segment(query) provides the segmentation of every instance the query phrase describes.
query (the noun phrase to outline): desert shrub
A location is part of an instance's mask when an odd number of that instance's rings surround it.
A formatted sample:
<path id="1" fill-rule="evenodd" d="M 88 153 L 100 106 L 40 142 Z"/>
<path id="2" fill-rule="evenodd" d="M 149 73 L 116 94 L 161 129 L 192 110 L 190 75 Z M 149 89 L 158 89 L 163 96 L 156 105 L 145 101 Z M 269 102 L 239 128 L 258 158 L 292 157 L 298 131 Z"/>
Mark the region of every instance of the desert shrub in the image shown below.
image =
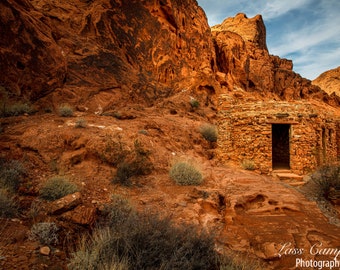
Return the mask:
<path id="1" fill-rule="evenodd" d="M 199 101 L 193 98 L 191 98 L 189 102 L 192 108 L 198 108 L 200 104 Z"/>
<path id="2" fill-rule="evenodd" d="M 108 250 L 107 243 L 113 238 L 112 234 L 112 230 L 108 228 L 104 228 L 95 231 L 90 239 L 84 237 L 80 243 L 77 251 L 73 253 L 69 264 L 68 265 L 68 269 L 73 270 L 126 270 L 130 269 L 127 261 L 127 257 L 123 256 L 119 258 L 116 254 L 116 250 Z M 103 256 L 108 255 L 105 257 Z"/>
<path id="3" fill-rule="evenodd" d="M 78 128 L 85 128 L 87 127 L 87 123 L 85 119 L 84 118 L 81 118 L 77 119 L 77 120 L 75 124 L 75 127 Z"/>
<path id="4" fill-rule="evenodd" d="M 245 159 L 247 160 L 243 160 L 241 164 L 242 168 L 246 170 L 254 170 L 255 168 L 255 164 L 253 160 L 249 160 Z"/>
<path id="5" fill-rule="evenodd" d="M 177 184 L 182 185 L 198 185 L 202 183 L 203 179 L 203 177 L 201 173 L 195 166 L 191 164 L 186 162 L 181 161 L 179 162 L 174 163 L 170 169 L 169 174 L 170 178 L 174 180 Z"/>
<path id="6" fill-rule="evenodd" d="M 137 139 L 134 143 L 134 149 L 132 152 L 128 153 L 126 157 L 118 164 L 116 174 L 113 179 L 113 183 L 118 183 L 127 186 L 131 185 L 131 177 L 136 176 L 146 175 L 151 173 L 153 166 L 149 158 L 150 152 L 144 148 Z"/>
<path id="7" fill-rule="evenodd" d="M 115 267 L 123 267 L 117 269 L 219 269 L 218 266 L 217 254 L 214 249 L 214 241 L 212 236 L 204 232 L 199 232 L 196 227 L 188 225 L 174 225 L 172 221 L 168 218 L 162 218 L 157 215 L 144 213 L 135 213 L 130 215 L 123 222 L 109 227 L 102 228 L 96 231 L 91 239 L 81 244 L 80 249 L 74 253 L 69 266 L 70 269 L 99 269 L 103 265 L 111 265 L 113 261 Z"/>
<path id="8" fill-rule="evenodd" d="M 4 160 L 0 160 L 0 188 L 4 188 L 9 190 L 13 192 L 17 190 L 22 180 L 22 179 L 26 172 L 26 170 L 22 163 L 20 161 L 14 160 L 8 161 Z"/>
<path id="9" fill-rule="evenodd" d="M 73 116 L 73 108 L 68 104 L 62 104 L 61 106 L 60 104 L 59 111 L 59 115 L 63 117 L 68 117 Z"/>
<path id="10" fill-rule="evenodd" d="M 106 219 L 106 224 L 107 224 L 112 227 L 122 223 L 125 222 L 128 217 L 132 214 L 133 210 L 133 209 L 128 199 L 122 196 L 117 194 L 113 194 L 111 198 L 111 203 L 105 206 L 104 213 L 104 214 L 107 218 Z"/>
<path id="11" fill-rule="evenodd" d="M 58 233 L 57 235 L 58 228 L 56 224 L 52 222 L 40 222 L 42 223 L 37 223 L 32 226 L 29 236 L 30 240 L 39 241 L 41 244 L 46 245 L 57 244 L 58 242 Z"/>
<path id="12" fill-rule="evenodd" d="M 138 131 L 139 134 L 148 135 L 148 131 L 144 129 Z"/>
<path id="13" fill-rule="evenodd" d="M 36 221 L 40 214 L 43 209 L 43 201 L 42 201 L 38 199 L 32 202 L 30 208 L 27 212 L 27 217 L 33 220 L 34 221 Z"/>
<path id="14" fill-rule="evenodd" d="M 209 124 L 205 124 L 201 126 L 200 129 L 199 128 L 201 134 L 207 141 L 212 142 L 216 142 L 218 137 L 218 133 L 217 128 L 215 125 Z"/>
<path id="15" fill-rule="evenodd" d="M 8 218 L 16 216 L 18 213 L 18 207 L 13 198 L 5 189 L 0 189 L 0 217 L 3 217 Z"/>
<path id="16" fill-rule="evenodd" d="M 316 198 L 320 198 L 329 199 L 330 192 L 333 190 L 340 190 L 340 165 L 327 165 L 322 167 L 311 175 L 311 179 L 310 180 L 314 186 L 313 193 L 314 191 L 314 197 Z"/>
<path id="17" fill-rule="evenodd" d="M 78 191 L 78 188 L 76 184 L 70 182 L 66 179 L 62 177 L 53 177 L 49 179 L 48 179 L 44 185 L 40 190 L 40 197 L 46 200 L 53 201 L 63 197 L 69 194 L 70 194 L 74 193 Z"/>
<path id="18" fill-rule="evenodd" d="M 29 114 L 33 113 L 34 111 L 34 110 L 30 104 L 26 103 L 19 102 L 11 105 L 6 106 L 4 110 L 2 112 L 2 116 L 8 117 L 11 116 L 18 116 L 26 113 Z"/>
<path id="19" fill-rule="evenodd" d="M 24 103 L 26 102 L 19 101 L 15 103 L 10 103 L 9 101 L 8 92 L 4 87 L 0 86 L 0 117 L 5 117 L 16 116 L 21 115 L 26 113 L 30 114 L 34 112 L 34 108 L 33 107 L 29 102 Z"/>
<path id="20" fill-rule="evenodd" d="M 128 151 L 122 141 L 120 135 L 116 135 L 117 139 L 115 141 L 112 136 L 106 136 L 104 150 L 102 151 L 97 151 L 97 154 L 103 162 L 113 166 L 117 166 L 120 162 L 124 161 L 127 155 L 128 155 Z"/>

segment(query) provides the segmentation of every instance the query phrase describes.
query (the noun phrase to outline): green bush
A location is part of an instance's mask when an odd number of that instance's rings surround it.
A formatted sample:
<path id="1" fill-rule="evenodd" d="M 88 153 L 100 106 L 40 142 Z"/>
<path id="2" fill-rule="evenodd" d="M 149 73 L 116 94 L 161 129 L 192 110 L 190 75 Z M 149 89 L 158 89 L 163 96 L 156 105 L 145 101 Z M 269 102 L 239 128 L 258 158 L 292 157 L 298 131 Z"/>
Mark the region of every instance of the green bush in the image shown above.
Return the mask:
<path id="1" fill-rule="evenodd" d="M 136 176 L 147 175 L 151 173 L 153 166 L 149 158 L 150 152 L 144 148 L 137 139 L 134 143 L 134 150 L 131 152 L 126 154 L 126 156 L 118 165 L 116 174 L 113 179 L 113 183 L 118 183 L 127 186 L 131 185 L 131 177 Z"/>
<path id="2" fill-rule="evenodd" d="M 70 194 L 74 193 L 78 191 L 78 187 L 73 183 L 69 182 L 69 181 L 62 177 L 53 177 L 49 179 L 48 179 L 46 183 L 44 185 L 40 190 L 40 197 L 46 200 L 53 201 L 63 197 L 69 194 Z"/>
<path id="3" fill-rule="evenodd" d="M 11 192 L 15 192 L 18 188 L 21 182 L 24 175 L 26 174 L 26 170 L 21 162 L 16 160 L 7 161 L 2 159 L 1 161 L 0 159 L 0 188 L 4 188 L 10 190 Z"/>
<path id="4" fill-rule="evenodd" d="M 199 101 L 193 98 L 189 100 L 191 101 L 189 102 L 192 108 L 198 108 L 200 104 Z"/>
<path id="5" fill-rule="evenodd" d="M 73 109 L 70 105 L 66 104 L 64 104 L 60 106 L 59 109 L 59 115 L 63 117 L 68 117 L 73 116 Z"/>
<path id="6" fill-rule="evenodd" d="M 104 150 L 102 151 L 98 151 L 97 149 L 97 154 L 103 162 L 110 164 L 108 165 L 116 166 L 121 162 L 125 160 L 126 156 L 128 155 L 128 151 L 127 151 L 125 146 L 121 140 L 121 139 L 120 135 L 116 135 L 117 139 L 116 140 L 111 136 L 106 136 Z"/>
<path id="7" fill-rule="evenodd" d="M 34 113 L 34 108 L 28 103 L 18 102 L 10 105 L 3 103 L 1 104 L 0 102 L 0 116 L 3 117 L 17 116 L 25 114 L 30 114 Z"/>
<path id="8" fill-rule="evenodd" d="M 218 137 L 218 133 L 217 128 L 215 125 L 209 124 L 205 124 L 200 127 L 200 132 L 201 134 L 207 141 L 212 142 L 216 142 Z"/>
<path id="9" fill-rule="evenodd" d="M 254 161 L 250 160 L 246 160 L 248 159 L 244 160 L 243 160 L 241 165 L 243 169 L 248 170 L 255 170 L 255 165 Z"/>
<path id="10" fill-rule="evenodd" d="M 57 244 L 58 242 L 58 233 L 57 235 L 58 228 L 56 224 L 52 222 L 44 222 L 40 223 L 37 223 L 33 225 L 30 231 L 30 235 L 29 236 L 30 240 L 37 241 L 39 241 L 41 244 L 46 245 Z"/>
<path id="11" fill-rule="evenodd" d="M 77 120 L 75 124 L 75 127 L 78 128 L 85 128 L 87 127 L 87 123 L 85 119 L 84 118 L 81 118 L 77 119 Z"/>
<path id="12" fill-rule="evenodd" d="M 182 185 L 198 185 L 202 183 L 203 179 L 203 177 L 201 173 L 194 165 L 184 162 L 176 162 L 171 168 L 169 172 L 170 178 L 174 180 L 177 184 Z"/>
<path id="13" fill-rule="evenodd" d="M 111 198 L 111 202 L 110 204 L 105 206 L 104 213 L 105 216 L 107 216 L 107 224 L 111 227 L 113 227 L 126 221 L 127 218 L 132 214 L 133 210 L 132 206 L 130 204 L 129 200 L 120 195 L 116 194 L 113 194 Z"/>
<path id="14" fill-rule="evenodd" d="M 17 216 L 18 212 L 18 207 L 13 198 L 14 197 L 11 197 L 7 191 L 3 189 L 0 189 L 0 217 L 9 218 Z"/>

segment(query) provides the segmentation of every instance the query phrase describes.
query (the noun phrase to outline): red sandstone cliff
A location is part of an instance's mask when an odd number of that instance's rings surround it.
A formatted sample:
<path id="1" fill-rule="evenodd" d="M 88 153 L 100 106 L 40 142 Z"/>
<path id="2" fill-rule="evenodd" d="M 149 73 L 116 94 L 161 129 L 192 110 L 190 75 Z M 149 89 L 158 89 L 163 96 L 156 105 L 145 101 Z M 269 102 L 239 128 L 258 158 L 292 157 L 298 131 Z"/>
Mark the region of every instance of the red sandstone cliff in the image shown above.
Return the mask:
<path id="1" fill-rule="evenodd" d="M 264 97 L 277 98 L 291 100 L 311 97 L 324 100 L 334 105 L 340 103 L 336 97 L 331 98 L 309 81 L 292 71 L 292 61 L 269 55 L 266 44 L 266 31 L 264 23 L 260 15 L 250 19 L 243 14 L 227 19 L 221 24 L 213 27 L 211 32 L 204 13 L 194 0 L 128 1 L 101 0 L 97 1 L 76 0 L 69 3 L 62 1 L 36 0 L 32 1 L 24 0 L 17 1 L 5 0 L 0 3 L 0 70 L 0 85 L 4 86 L 13 96 L 22 97 L 34 101 L 42 99 L 57 105 L 61 100 L 80 105 L 86 105 L 94 110 L 99 105 L 104 108 L 127 102 L 146 102 L 151 105 L 161 98 L 183 90 L 192 90 L 208 103 L 216 92 L 220 92 L 220 85 L 230 90 L 237 86 L 247 91 L 255 91 Z"/>
<path id="2" fill-rule="evenodd" d="M 17 197 L 22 209 L 22 215 L 5 223 L 0 240 L 1 252 L 0 268 L 9 269 L 17 268 L 24 269 L 42 267 L 65 268 L 69 258 L 65 245 L 70 244 L 72 248 L 84 226 L 91 225 L 97 212 L 110 202 L 111 194 L 125 194 L 141 209 L 165 211 L 175 219 L 197 224 L 214 230 L 221 248 L 246 253 L 247 257 L 263 259 L 269 269 L 294 269 L 295 256 L 278 257 L 279 243 L 287 243 L 307 249 L 316 242 L 325 243 L 326 247 L 335 247 L 339 241 L 339 228 L 329 223 L 316 205 L 297 192 L 269 176 L 243 171 L 234 166 L 218 166 L 215 158 L 214 145 L 205 141 L 197 130 L 216 112 L 204 106 L 192 111 L 188 102 L 183 106 L 176 104 L 188 100 L 190 93 L 210 105 L 219 93 L 232 94 L 238 88 L 260 99 L 294 99 L 315 98 L 337 104 L 337 97 L 330 97 L 318 88 L 292 71 L 292 61 L 269 55 L 266 44 L 265 29 L 261 16 L 249 19 L 243 14 L 227 19 L 211 32 L 204 13 L 194 0 L 74 0 L 69 2 L 60 0 L 1 0 L 0 5 L 0 86 L 5 87 L 12 97 L 29 99 L 37 105 L 68 103 L 89 106 L 89 111 L 74 112 L 76 117 L 60 117 L 56 114 L 41 114 L 0 118 L 0 159 L 24 161 L 28 170 Z M 151 175 L 139 178 L 136 187 L 125 188 L 112 183 L 112 177 L 118 168 L 104 160 L 124 148 L 112 149 L 114 142 L 131 150 L 139 140 L 150 154 L 155 170 Z M 47 214 L 48 204 L 35 204 L 42 183 L 55 174 L 65 175 L 81 187 L 83 203 L 59 217 Z M 49 257 L 40 255 L 38 244 L 32 244 L 27 236 L 31 225 L 38 221 L 56 221 L 65 235 Z M 197 161 L 204 172 L 205 182 L 199 187 L 178 187 L 168 177 L 169 162 L 175 158 L 183 158 Z M 128 111 L 127 103 L 142 103 L 155 107 L 139 106 L 135 116 L 128 120 L 93 113 L 99 105 L 105 110 L 117 105 Z M 76 128 L 79 119 L 85 121 L 86 128 Z"/>
<path id="3" fill-rule="evenodd" d="M 340 65 L 339 67 L 327 71 L 318 76 L 315 80 L 312 81 L 313 84 L 318 86 L 330 95 L 335 94 L 340 97 Z"/>
<path id="4" fill-rule="evenodd" d="M 31 100 L 36 100 L 49 94 L 55 99 L 61 96 L 75 103 L 103 102 L 105 106 L 118 100 L 133 100 L 141 98 L 151 104 L 160 97 L 168 96 L 177 91 L 185 89 L 202 89 L 207 84 L 211 86 L 215 83 L 211 78 L 216 65 L 210 30 L 203 10 L 192 0 L 132 1 L 111 1 L 107 0 L 93 1 L 76 0 L 72 2 L 40 0 L 31 1 L 25 0 L 17 1 L 5 0 L 0 3 L 0 26 L 2 30 L 0 34 L 0 83 L 16 95 L 25 97 Z"/>
<path id="5" fill-rule="evenodd" d="M 277 56 L 270 55 L 266 45 L 266 30 L 262 18 L 259 14 L 253 18 L 247 18 L 245 14 L 239 13 L 235 17 L 226 19 L 220 24 L 212 27 L 212 33 L 216 51 L 218 70 L 228 75 L 228 81 L 227 85 L 230 91 L 235 87 L 239 87 L 247 91 L 255 91 L 260 93 L 264 96 L 275 97 L 286 100 L 292 100 L 310 98 L 320 99 L 334 105 L 339 104 L 339 99 L 335 97 L 330 97 L 318 87 L 310 83 L 312 82 L 304 78 L 292 70 L 293 64 L 291 60 L 283 59 Z"/>

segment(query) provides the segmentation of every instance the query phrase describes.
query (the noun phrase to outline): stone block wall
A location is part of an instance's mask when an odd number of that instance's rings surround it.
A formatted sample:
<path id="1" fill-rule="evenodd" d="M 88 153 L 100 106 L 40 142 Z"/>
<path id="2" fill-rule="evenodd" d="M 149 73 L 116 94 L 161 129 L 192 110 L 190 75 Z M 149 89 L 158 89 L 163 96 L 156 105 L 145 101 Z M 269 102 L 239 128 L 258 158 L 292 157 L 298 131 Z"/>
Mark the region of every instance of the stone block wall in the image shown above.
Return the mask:
<path id="1" fill-rule="evenodd" d="M 337 160 L 340 152 L 339 143 L 340 127 L 339 120 L 335 116 L 335 112 L 331 108 L 321 108 L 316 105 L 305 101 L 301 102 L 267 101 L 257 101 L 245 103 L 240 103 L 226 95 L 220 98 L 219 116 L 218 127 L 219 125 L 218 156 L 222 162 L 232 161 L 241 164 L 245 161 L 251 161 L 255 164 L 255 168 L 266 174 L 273 170 L 272 153 L 272 126 L 275 124 L 284 124 L 289 125 L 289 168 L 294 172 L 300 174 L 308 173 L 323 164 L 332 162 Z"/>

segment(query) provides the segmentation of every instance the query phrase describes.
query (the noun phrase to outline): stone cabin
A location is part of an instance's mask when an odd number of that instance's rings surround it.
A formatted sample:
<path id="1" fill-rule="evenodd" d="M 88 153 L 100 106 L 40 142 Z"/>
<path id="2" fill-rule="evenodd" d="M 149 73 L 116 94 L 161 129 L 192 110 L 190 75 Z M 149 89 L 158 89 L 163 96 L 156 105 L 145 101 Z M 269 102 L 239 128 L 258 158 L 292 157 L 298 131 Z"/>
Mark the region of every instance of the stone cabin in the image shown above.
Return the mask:
<path id="1" fill-rule="evenodd" d="M 330 106 L 317 104 L 306 101 L 296 101 L 292 102 L 282 101 L 260 101 L 246 102 L 236 101 L 226 95 L 220 98 L 219 123 L 219 135 L 218 150 L 221 160 L 228 160 L 241 164 L 246 161 L 250 161 L 255 165 L 255 169 L 259 170 L 263 173 L 269 173 L 273 170 L 282 169 L 287 169 L 296 174 L 305 174 L 312 171 L 320 165 L 337 161 L 340 155 L 340 119 L 336 114 L 336 110 Z"/>

